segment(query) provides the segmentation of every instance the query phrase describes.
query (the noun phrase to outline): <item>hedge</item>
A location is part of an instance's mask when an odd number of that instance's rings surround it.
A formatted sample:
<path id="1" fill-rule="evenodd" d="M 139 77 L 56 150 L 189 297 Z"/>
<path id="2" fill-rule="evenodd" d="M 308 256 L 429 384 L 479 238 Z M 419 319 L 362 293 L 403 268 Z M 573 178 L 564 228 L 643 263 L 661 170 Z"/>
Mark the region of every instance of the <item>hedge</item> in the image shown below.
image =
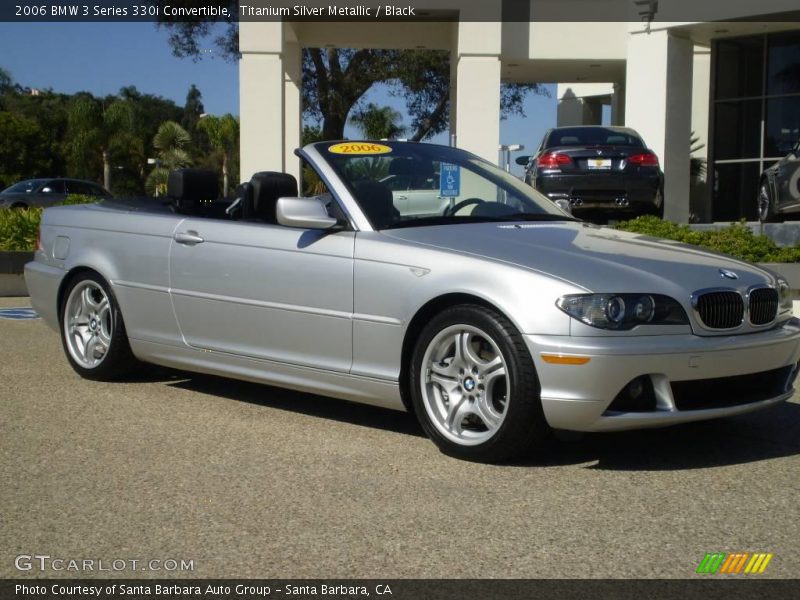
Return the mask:
<path id="1" fill-rule="evenodd" d="M 703 247 L 754 263 L 787 263 L 800 262 L 800 246 L 788 247 L 780 247 L 767 236 L 754 234 L 744 221 L 719 229 L 703 231 L 692 230 L 688 225 L 680 225 L 652 216 L 645 216 L 616 224 L 616 229 L 672 240 Z"/>
<path id="2" fill-rule="evenodd" d="M 0 251 L 31 251 L 35 250 L 37 234 L 43 210 L 42 208 L 28 208 L 26 209 L 6 209 L 0 210 Z M 93 203 L 98 201 L 97 197 L 78 195 L 70 195 L 60 204 L 67 205 Z"/>
<path id="3" fill-rule="evenodd" d="M 645 216 L 616 224 L 616 229 L 672 240 L 703 247 L 752 262 L 762 263 L 766 262 L 787 263 L 800 262 L 800 246 L 788 247 L 779 247 L 767 236 L 754 234 L 744 221 L 721 229 L 702 231 L 691 230 L 687 225 L 680 225 L 651 216 Z M 42 212 L 40 208 L 0 210 L 0 251 L 31 251 L 35 249 L 35 243 Z M 95 197 L 74 195 L 69 197 L 62 203 L 66 205 L 88 203 L 98 201 Z"/>

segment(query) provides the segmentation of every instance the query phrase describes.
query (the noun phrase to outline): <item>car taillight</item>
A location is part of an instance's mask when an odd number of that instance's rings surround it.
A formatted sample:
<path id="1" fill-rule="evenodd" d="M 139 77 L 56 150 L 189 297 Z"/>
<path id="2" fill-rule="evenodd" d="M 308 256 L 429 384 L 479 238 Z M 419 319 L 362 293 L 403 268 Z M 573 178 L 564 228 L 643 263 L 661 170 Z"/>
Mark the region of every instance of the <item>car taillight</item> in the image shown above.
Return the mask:
<path id="1" fill-rule="evenodd" d="M 548 169 L 556 169 L 562 166 L 571 164 L 572 162 L 570 157 L 566 154 L 550 152 L 543 155 L 537 160 L 537 166 Z"/>
<path id="2" fill-rule="evenodd" d="M 639 166 L 654 167 L 658 167 L 659 163 L 658 159 L 656 155 L 652 153 L 643 153 L 639 154 L 633 155 L 627 158 L 629 164 L 633 164 Z"/>

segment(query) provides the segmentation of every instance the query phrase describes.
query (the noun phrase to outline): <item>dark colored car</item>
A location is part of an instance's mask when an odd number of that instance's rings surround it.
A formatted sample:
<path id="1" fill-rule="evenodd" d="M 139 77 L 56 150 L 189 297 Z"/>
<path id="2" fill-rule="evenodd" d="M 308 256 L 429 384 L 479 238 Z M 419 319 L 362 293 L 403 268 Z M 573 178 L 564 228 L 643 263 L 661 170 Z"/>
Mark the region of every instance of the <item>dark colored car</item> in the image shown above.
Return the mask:
<path id="1" fill-rule="evenodd" d="M 547 131 L 535 155 L 516 159 L 517 164 L 526 165 L 525 181 L 562 207 L 568 206 L 576 216 L 593 212 L 617 216 L 636 216 L 644 214 L 663 215 L 663 176 L 656 154 L 648 148 L 637 132 L 630 128 L 606 126 L 576 126 L 555 128 Z"/>
<path id="2" fill-rule="evenodd" d="M 61 178 L 49 179 L 43 178 L 25 180 L 17 183 L 0 192 L 0 209 L 7 208 L 48 207 L 61 203 L 66 199 L 67 195 L 76 194 L 109 198 L 113 195 L 104 188 L 93 182 L 74 179 Z"/>
<path id="3" fill-rule="evenodd" d="M 786 156 L 770 167 L 764 170 L 760 180 L 758 200 L 758 210 L 759 220 L 763 222 L 771 222 L 780 221 L 789 216 L 799 216 L 800 210 L 800 140 L 794 145 Z"/>

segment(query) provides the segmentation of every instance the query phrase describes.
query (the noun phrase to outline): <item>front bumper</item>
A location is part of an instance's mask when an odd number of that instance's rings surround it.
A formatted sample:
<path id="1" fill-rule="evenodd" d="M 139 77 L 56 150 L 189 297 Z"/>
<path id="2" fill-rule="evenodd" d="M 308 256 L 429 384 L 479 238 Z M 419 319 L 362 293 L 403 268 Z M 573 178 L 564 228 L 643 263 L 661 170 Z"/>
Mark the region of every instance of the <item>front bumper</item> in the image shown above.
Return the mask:
<path id="1" fill-rule="evenodd" d="M 771 330 L 752 334 L 722 337 L 703 337 L 691 335 L 595 337 L 546 336 L 530 335 L 525 337 L 539 376 L 543 409 L 548 422 L 552 428 L 579 431 L 610 431 L 665 426 L 750 412 L 787 400 L 793 393 L 793 383 L 800 357 L 800 320 L 793 319 Z M 732 399 L 709 397 L 710 382 L 771 371 L 783 379 L 772 383 L 769 394 L 747 391 Z M 642 376 L 649 377 L 655 396 L 655 408 L 645 411 L 627 412 L 608 409 L 630 382 Z M 541 355 L 555 355 L 589 357 L 589 362 L 581 365 L 553 364 L 545 361 Z M 698 397 L 683 405 L 693 407 L 681 409 L 676 401 L 676 390 L 684 397 L 695 388 Z"/>

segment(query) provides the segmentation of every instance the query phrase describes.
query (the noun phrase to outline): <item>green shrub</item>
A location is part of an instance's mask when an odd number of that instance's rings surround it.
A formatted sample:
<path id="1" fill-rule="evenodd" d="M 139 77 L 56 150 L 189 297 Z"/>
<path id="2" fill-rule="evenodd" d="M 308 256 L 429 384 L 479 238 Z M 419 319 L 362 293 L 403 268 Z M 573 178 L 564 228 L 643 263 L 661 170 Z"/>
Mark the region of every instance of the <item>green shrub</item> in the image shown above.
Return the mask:
<path id="1" fill-rule="evenodd" d="M 754 234 L 744 221 L 719 229 L 704 231 L 691 230 L 687 225 L 680 225 L 651 216 L 645 216 L 617 224 L 616 229 L 677 241 L 702 247 L 751 262 L 774 262 L 779 263 L 800 262 L 800 247 L 779 247 L 767 236 Z"/>
<path id="2" fill-rule="evenodd" d="M 37 234 L 42 212 L 42 208 L 30 208 L 28 209 L 10 209 L 0 210 L 0 251 L 33 251 L 35 247 Z"/>
<path id="3" fill-rule="evenodd" d="M 39 208 L 29 208 L 27 209 L 8 209 L 0 210 L 0 251 L 31 251 L 35 250 L 37 234 L 43 209 Z M 69 205 L 93 203 L 99 201 L 97 197 L 85 195 L 70 195 L 60 204 Z"/>
<path id="4" fill-rule="evenodd" d="M 99 202 L 102 198 L 95 196 L 75 194 L 69 194 L 66 198 L 60 205 L 68 206 L 69 205 L 86 204 L 95 203 Z"/>

